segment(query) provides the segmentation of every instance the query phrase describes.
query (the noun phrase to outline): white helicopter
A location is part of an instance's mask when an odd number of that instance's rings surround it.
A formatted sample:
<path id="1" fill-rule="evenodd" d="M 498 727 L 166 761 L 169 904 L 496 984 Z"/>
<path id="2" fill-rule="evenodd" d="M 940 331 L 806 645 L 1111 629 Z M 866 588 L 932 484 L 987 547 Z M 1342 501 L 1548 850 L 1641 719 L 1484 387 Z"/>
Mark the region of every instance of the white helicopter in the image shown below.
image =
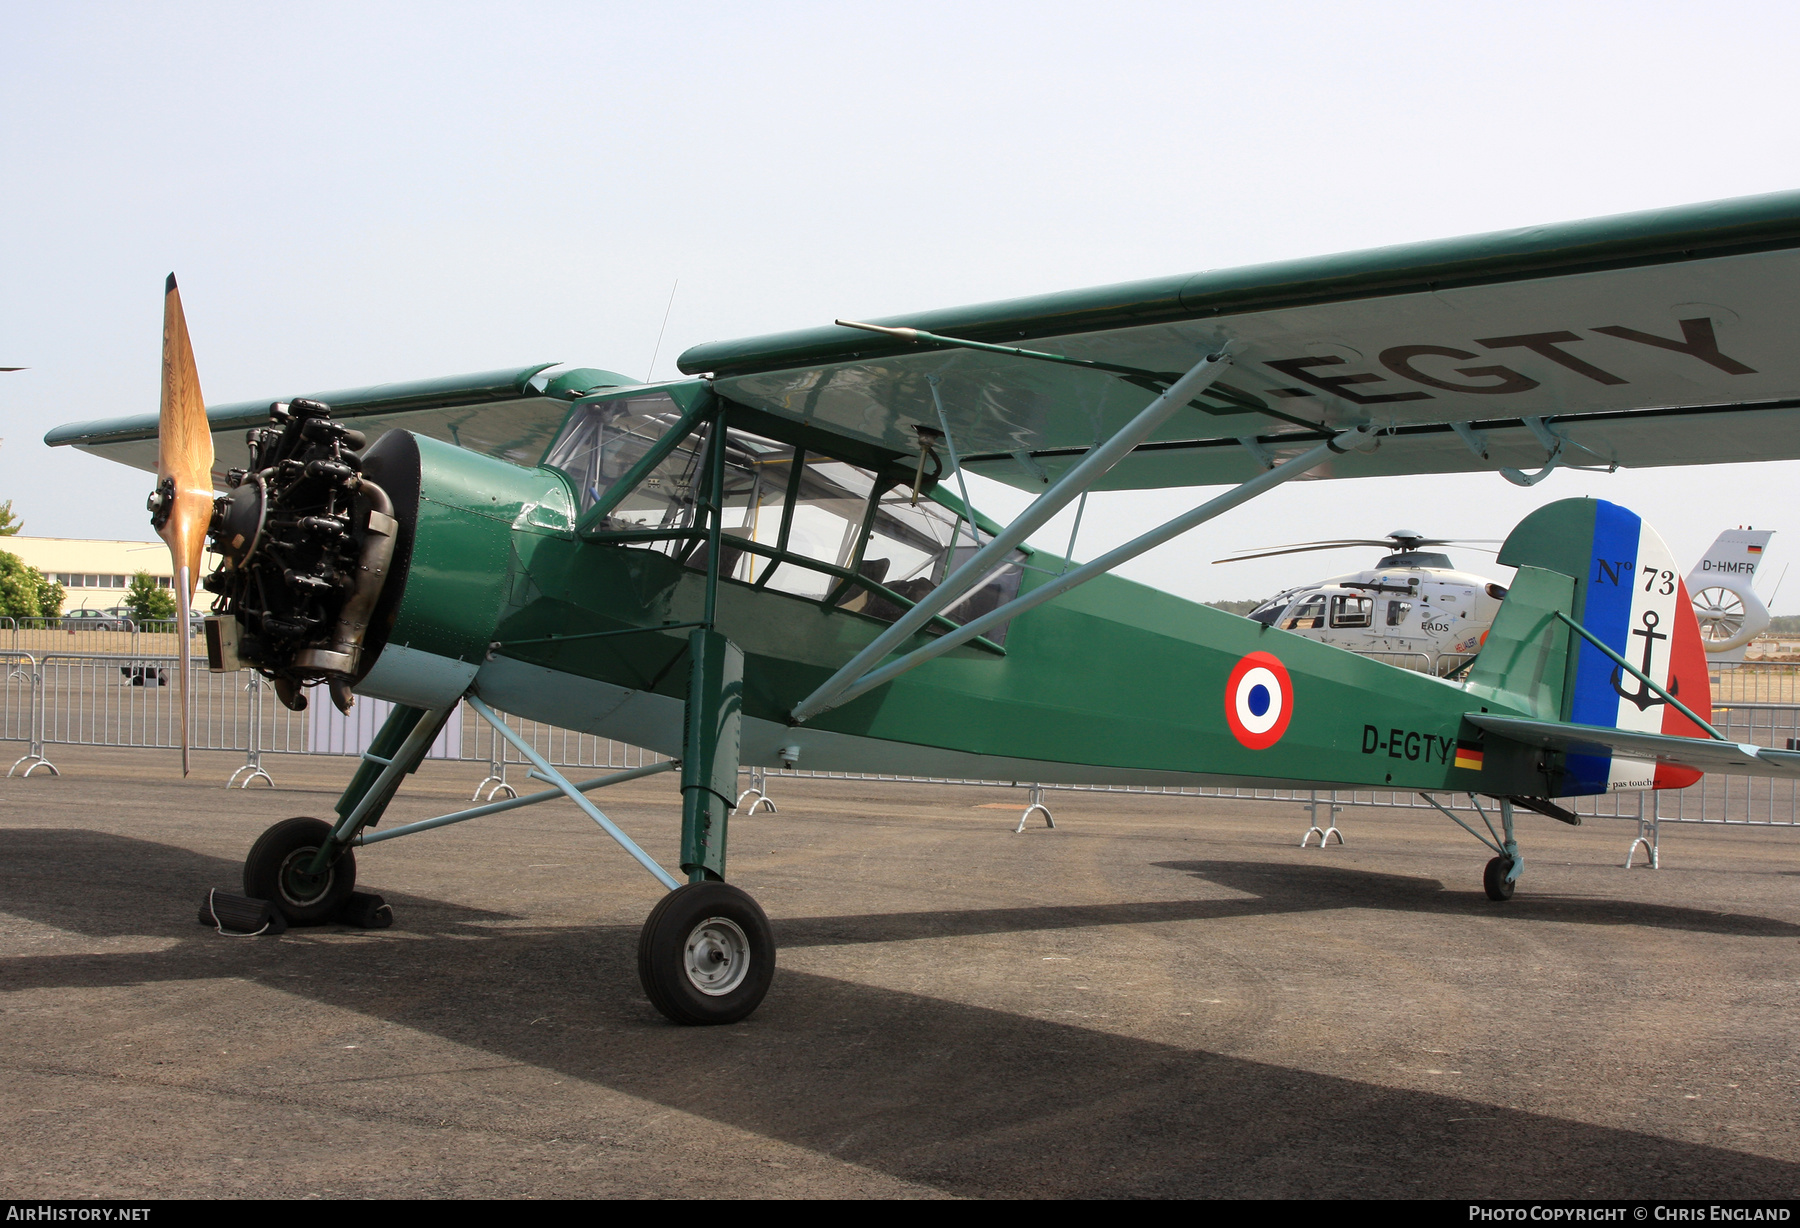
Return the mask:
<path id="1" fill-rule="evenodd" d="M 1359 547 L 1383 547 L 1390 551 L 1373 568 L 1286 590 L 1251 610 L 1250 619 L 1355 652 L 1377 654 L 1391 663 L 1440 675 L 1455 673 L 1477 653 L 1508 590 L 1480 576 L 1456 570 L 1448 556 L 1426 548 L 1451 545 L 1481 547 L 1478 540 L 1434 539 L 1409 530 L 1396 530 L 1383 539 L 1342 540 L 1296 544 L 1232 556 L 1221 563 L 1292 553 Z"/>
<path id="2" fill-rule="evenodd" d="M 1215 562 L 1222 563 L 1293 553 L 1360 547 L 1383 547 L 1390 551 L 1374 568 L 1288 589 L 1253 608 L 1248 618 L 1358 653 L 1374 654 L 1393 664 L 1443 676 L 1455 676 L 1478 652 L 1508 589 L 1479 575 L 1456 570 L 1448 556 L 1426 548 L 1451 545 L 1481 549 L 1496 539 L 1433 539 L 1409 530 L 1396 530 L 1384 538 L 1301 543 L 1236 555 Z M 1723 531 L 1685 580 L 1700 623 L 1702 642 L 1712 666 L 1731 669 L 1743 660 L 1747 644 L 1770 625 L 1770 614 L 1750 586 L 1773 531 L 1741 529 Z"/>

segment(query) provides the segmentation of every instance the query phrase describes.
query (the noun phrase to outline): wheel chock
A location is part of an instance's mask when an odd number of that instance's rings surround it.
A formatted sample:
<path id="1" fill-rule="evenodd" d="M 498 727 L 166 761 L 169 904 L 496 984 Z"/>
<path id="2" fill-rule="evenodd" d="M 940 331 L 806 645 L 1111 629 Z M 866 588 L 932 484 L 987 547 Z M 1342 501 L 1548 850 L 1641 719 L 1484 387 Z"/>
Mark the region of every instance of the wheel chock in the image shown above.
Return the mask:
<path id="1" fill-rule="evenodd" d="M 269 902 L 214 889 L 209 892 L 198 913 L 198 923 L 211 927 L 224 936 L 248 936 L 279 935 L 287 930 L 287 922 L 281 911 Z"/>
<path id="2" fill-rule="evenodd" d="M 338 923 L 360 929 L 383 929 L 391 927 L 394 919 L 393 910 L 379 894 L 352 892 L 334 918 Z"/>

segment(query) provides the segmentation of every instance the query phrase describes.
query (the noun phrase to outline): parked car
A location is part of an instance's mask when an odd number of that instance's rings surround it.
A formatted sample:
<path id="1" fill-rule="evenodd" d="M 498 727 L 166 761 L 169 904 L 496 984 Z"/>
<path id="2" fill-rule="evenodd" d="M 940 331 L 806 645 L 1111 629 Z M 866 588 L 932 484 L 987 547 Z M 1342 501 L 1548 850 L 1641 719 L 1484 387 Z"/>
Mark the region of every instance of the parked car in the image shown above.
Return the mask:
<path id="1" fill-rule="evenodd" d="M 67 612 L 61 616 L 59 629 L 67 630 L 122 631 L 131 629 L 132 625 L 128 617 L 122 617 L 108 610 L 78 609 Z"/>

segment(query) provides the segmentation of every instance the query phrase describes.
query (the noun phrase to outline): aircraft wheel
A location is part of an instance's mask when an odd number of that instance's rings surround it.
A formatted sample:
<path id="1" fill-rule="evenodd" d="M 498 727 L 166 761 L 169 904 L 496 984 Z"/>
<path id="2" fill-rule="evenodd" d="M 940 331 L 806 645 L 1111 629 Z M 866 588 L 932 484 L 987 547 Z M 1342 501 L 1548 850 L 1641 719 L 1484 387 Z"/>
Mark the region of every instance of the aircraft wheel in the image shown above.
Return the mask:
<path id="1" fill-rule="evenodd" d="M 639 980 L 652 1004 L 672 1022 L 687 1025 L 713 1025 L 739 1022 L 757 1008 L 772 982 L 776 948 L 766 915 L 750 895 L 727 883 L 711 881 L 684 885 L 662 897 L 641 929 L 638 957 Z"/>
<path id="2" fill-rule="evenodd" d="M 1512 861 L 1504 857 L 1495 857 L 1488 862 L 1484 871 L 1483 882 L 1486 893 L 1490 900 L 1502 902 L 1513 897 L 1515 882 L 1508 880 L 1507 876 L 1512 867 Z"/>
<path id="3" fill-rule="evenodd" d="M 246 896 L 273 902 L 293 925 L 320 924 L 333 918 L 355 887 L 354 853 L 346 849 L 322 874 L 309 874 L 310 861 L 329 836 L 332 825 L 311 817 L 295 817 L 278 822 L 264 832 L 253 845 L 244 864 L 243 881 Z"/>

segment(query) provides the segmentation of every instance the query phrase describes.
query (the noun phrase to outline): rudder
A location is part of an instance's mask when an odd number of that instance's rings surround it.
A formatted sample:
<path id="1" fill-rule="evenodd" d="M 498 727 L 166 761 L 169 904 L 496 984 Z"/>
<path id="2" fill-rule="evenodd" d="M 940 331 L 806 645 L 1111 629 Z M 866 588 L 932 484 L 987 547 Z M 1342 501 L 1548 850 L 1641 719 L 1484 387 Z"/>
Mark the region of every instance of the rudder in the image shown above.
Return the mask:
<path id="1" fill-rule="evenodd" d="M 1662 538 L 1634 512 L 1608 501 L 1582 498 L 1557 501 L 1530 514 L 1512 531 L 1498 554 L 1498 562 L 1517 567 L 1526 584 L 1526 605 L 1552 603 L 1561 591 L 1543 572 L 1571 581 L 1564 612 L 1705 720 L 1710 719 L 1710 681 L 1698 626 L 1683 578 Z M 1518 705 L 1522 694 L 1534 696 L 1533 715 L 1570 723 L 1692 737 L 1708 736 L 1681 712 L 1583 638 L 1566 630 L 1560 701 L 1553 719 L 1548 711 L 1547 677 L 1528 687 L 1520 672 L 1528 667 L 1530 654 L 1495 639 L 1512 599 L 1510 592 L 1486 649 L 1503 647 L 1502 655 L 1485 674 L 1472 670 L 1471 689 L 1482 683 L 1498 698 Z M 1686 787 L 1700 777 L 1691 769 L 1617 757 L 1567 754 L 1559 795 L 1578 795 L 1637 789 Z M 1507 629 L 1513 636 L 1555 618 L 1539 607 L 1528 626 L 1516 615 Z"/>

